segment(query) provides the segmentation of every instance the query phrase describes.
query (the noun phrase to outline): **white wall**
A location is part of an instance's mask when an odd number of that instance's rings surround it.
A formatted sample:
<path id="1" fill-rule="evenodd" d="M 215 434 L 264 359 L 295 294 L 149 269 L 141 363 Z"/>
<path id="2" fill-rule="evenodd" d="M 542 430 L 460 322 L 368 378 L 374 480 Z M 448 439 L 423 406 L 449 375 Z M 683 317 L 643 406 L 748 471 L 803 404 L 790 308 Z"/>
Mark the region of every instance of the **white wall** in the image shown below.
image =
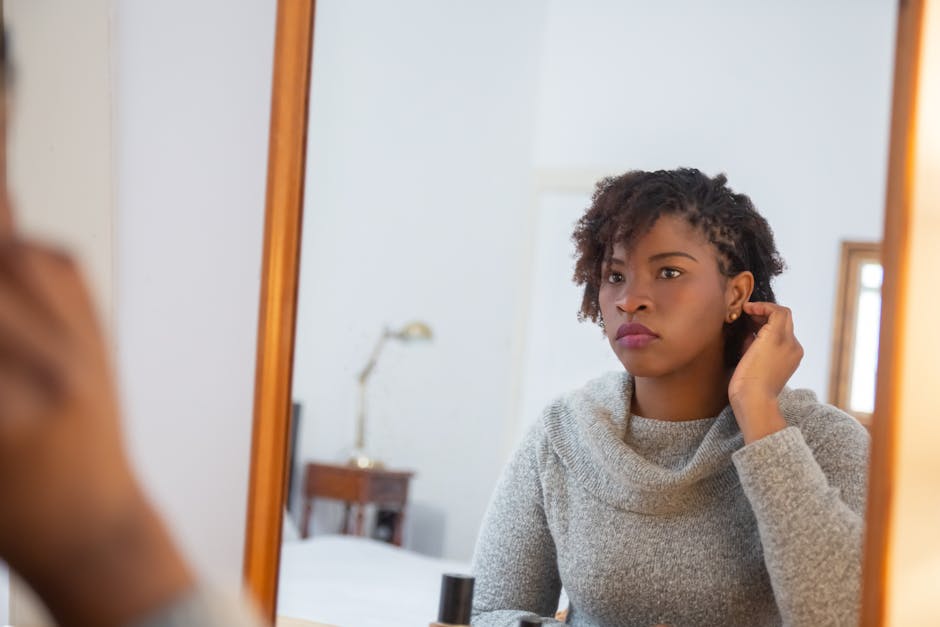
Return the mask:
<path id="1" fill-rule="evenodd" d="M 355 378 L 382 326 L 423 317 L 438 335 L 429 347 L 388 346 L 370 386 L 370 444 L 389 465 L 415 469 L 412 518 L 405 542 L 419 550 L 455 558 L 468 558 L 483 510 L 506 453 L 506 444 L 533 415 L 531 399 L 565 390 L 535 390 L 521 369 L 527 360 L 548 358 L 526 346 L 547 302 L 569 310 L 573 326 L 577 305 L 562 287 L 555 301 L 530 273 L 540 268 L 539 206 L 533 182 L 536 176 L 690 165 L 711 173 L 728 172 L 732 186 L 751 195 L 773 226 L 792 270 L 777 284 L 780 301 L 794 308 L 807 357 L 792 383 L 825 394 L 839 238 L 879 239 L 882 220 L 895 9 L 889 0 L 774 3 L 618 2 L 445 5 L 429 2 L 353 3 L 324 0 L 318 4 L 307 190 L 294 391 L 306 407 L 300 457 L 339 460 L 351 442 L 356 400 Z M 325 532 L 338 522 L 325 505 L 318 505 L 317 529 Z M 580 203 L 590 188 L 569 190 Z M 563 237 L 556 255 L 570 254 Z"/>
<path id="2" fill-rule="evenodd" d="M 12 90 L 12 116 L 9 141 L 9 180 L 20 226 L 26 233 L 67 246 L 80 259 L 102 314 L 109 323 L 112 317 L 113 292 L 113 172 L 111 119 L 110 0 L 89 0 L 80 4 L 63 0 L 3 0 L 4 21 L 11 37 L 15 81 Z"/>
<path id="3" fill-rule="evenodd" d="M 149 2 L 142 0 L 116 2 L 115 51 L 115 126 L 117 175 L 116 296 L 118 354 L 125 401 L 127 438 L 139 473 L 182 544 L 201 572 L 232 591 L 240 589 L 253 399 L 256 327 L 259 292 L 275 4 L 265 0 L 232 3 L 219 0 Z"/>
<path id="4" fill-rule="evenodd" d="M 294 385 L 295 397 L 305 403 L 301 457 L 341 461 L 352 442 L 356 399 L 355 379 L 384 325 L 400 325 L 415 317 L 428 321 L 437 336 L 431 345 L 388 345 L 370 382 L 369 445 L 391 466 L 415 470 L 407 542 L 419 551 L 468 558 L 483 510 L 503 460 L 502 444 L 510 410 L 514 308 L 520 252 L 526 226 L 518 208 L 528 203 L 533 103 L 542 15 L 539 2 L 442 3 L 430 0 L 389 3 L 320 0 L 317 5 L 306 204 Z"/>
<path id="5" fill-rule="evenodd" d="M 775 230 L 778 246 L 790 268 L 776 283 L 777 300 L 794 310 L 796 332 L 807 353 L 790 385 L 810 388 L 826 400 L 840 239 L 880 240 L 883 218 L 896 10 L 896 3 L 888 0 L 837 0 L 821 3 L 804 0 L 771 3 L 734 0 L 718 3 L 671 0 L 656 3 L 618 2 L 569 3 L 556 0 L 551 5 L 544 39 L 535 162 L 541 168 L 657 169 L 691 165 L 711 174 L 726 172 L 733 189 L 748 194 Z"/>

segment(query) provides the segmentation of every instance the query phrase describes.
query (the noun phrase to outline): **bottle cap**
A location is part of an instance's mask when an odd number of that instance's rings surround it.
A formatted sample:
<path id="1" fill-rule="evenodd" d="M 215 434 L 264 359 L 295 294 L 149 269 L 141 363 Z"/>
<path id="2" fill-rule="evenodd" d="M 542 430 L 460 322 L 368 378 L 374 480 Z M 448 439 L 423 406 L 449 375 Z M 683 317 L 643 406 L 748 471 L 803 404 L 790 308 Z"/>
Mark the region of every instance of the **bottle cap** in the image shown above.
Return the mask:
<path id="1" fill-rule="evenodd" d="M 453 625 L 469 625 L 470 621 L 474 583 L 474 578 L 469 576 L 452 574 L 443 574 L 442 579 L 438 622 Z"/>

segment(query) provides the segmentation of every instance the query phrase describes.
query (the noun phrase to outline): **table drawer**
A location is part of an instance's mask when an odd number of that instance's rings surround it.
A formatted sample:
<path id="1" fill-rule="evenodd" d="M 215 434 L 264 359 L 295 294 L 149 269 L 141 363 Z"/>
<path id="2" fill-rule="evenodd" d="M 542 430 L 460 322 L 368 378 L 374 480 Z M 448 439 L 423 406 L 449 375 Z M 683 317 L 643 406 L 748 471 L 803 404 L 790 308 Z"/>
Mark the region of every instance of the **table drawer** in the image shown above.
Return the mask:
<path id="1" fill-rule="evenodd" d="M 368 495 L 365 500 L 381 504 L 404 504 L 407 497 L 407 479 L 399 477 L 373 477 L 368 483 Z"/>
<path id="2" fill-rule="evenodd" d="M 362 476 L 353 473 L 319 467 L 308 469 L 305 490 L 308 496 L 341 500 L 357 500 L 357 496 L 362 493 Z"/>

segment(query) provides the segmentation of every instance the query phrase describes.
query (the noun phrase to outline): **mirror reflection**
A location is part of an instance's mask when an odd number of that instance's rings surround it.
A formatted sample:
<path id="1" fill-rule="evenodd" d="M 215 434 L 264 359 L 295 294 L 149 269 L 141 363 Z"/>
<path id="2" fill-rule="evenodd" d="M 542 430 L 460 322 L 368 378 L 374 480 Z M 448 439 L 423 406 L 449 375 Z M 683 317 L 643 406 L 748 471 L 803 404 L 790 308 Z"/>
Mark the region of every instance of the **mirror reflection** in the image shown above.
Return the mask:
<path id="1" fill-rule="evenodd" d="M 882 226 L 895 12 L 891 2 L 725 4 L 604 2 L 438 3 L 354 3 L 323 0 L 317 3 L 303 240 L 293 387 L 292 475 L 279 582 L 278 616 L 339 625 L 415 625 L 436 620 L 442 572 L 474 574 L 478 625 L 515 625 L 524 616 L 582 624 L 739 624 L 843 621 L 855 611 L 867 434 L 855 419 L 826 405 L 833 374 L 841 241 L 878 241 Z M 880 299 L 871 271 L 862 268 L 855 342 L 875 338 Z M 786 269 L 776 277 L 768 246 L 745 254 L 748 242 L 768 242 L 757 215 L 765 219 Z M 778 334 L 778 351 L 753 351 L 752 334 L 765 326 Z M 783 309 L 745 304 L 770 296 L 792 312 L 792 330 Z M 725 345 L 736 342 L 739 348 L 726 362 Z"/>

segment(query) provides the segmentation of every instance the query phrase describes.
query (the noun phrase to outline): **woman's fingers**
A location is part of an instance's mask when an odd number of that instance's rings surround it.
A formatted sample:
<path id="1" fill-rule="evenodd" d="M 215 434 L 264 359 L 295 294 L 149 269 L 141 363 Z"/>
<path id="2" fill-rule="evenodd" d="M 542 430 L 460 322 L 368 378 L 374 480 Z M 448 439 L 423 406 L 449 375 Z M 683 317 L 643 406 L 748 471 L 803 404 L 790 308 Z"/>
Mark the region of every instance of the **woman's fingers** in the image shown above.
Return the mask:
<path id="1" fill-rule="evenodd" d="M 747 416 L 746 405 L 777 397 L 797 368 L 803 356 L 803 349 L 793 333 L 792 312 L 787 308 L 774 303 L 760 302 L 748 302 L 742 307 L 753 327 L 759 328 L 739 362 L 729 384 L 729 397 L 735 406 L 736 415 Z M 748 420 L 739 423 L 744 431 Z"/>
<path id="2" fill-rule="evenodd" d="M 774 350 L 782 351 L 781 356 L 786 355 L 792 358 L 797 364 L 801 361 L 804 354 L 803 347 L 795 336 L 792 312 L 789 308 L 773 303 L 761 302 L 745 303 L 744 310 L 750 317 L 752 321 L 759 329 L 754 340 L 765 339 L 778 348 Z"/>
<path id="3" fill-rule="evenodd" d="M 766 323 L 774 312 L 782 308 L 780 306 L 773 303 L 765 302 L 747 302 L 742 306 L 745 312 L 754 319 Z"/>
<path id="4" fill-rule="evenodd" d="M 772 330 L 782 337 L 794 336 L 794 329 L 791 310 L 778 304 L 766 302 L 746 302 L 743 307 L 744 311 L 761 332 L 766 328 Z"/>
<path id="5" fill-rule="evenodd" d="M 56 253 L 45 248 L 9 242 L 0 245 L 0 422 L 5 422 L 5 428 L 21 422 L 18 418 L 34 415 L 45 410 L 62 398 L 71 379 L 93 365 L 80 358 L 81 363 L 74 363 L 77 356 L 88 355 L 95 346 L 96 328 L 87 324 L 93 314 L 81 281 L 73 266 Z"/>
<path id="6" fill-rule="evenodd" d="M 747 314 L 752 324 L 759 328 L 768 322 L 770 314 L 770 310 L 762 306 L 767 303 L 750 302 L 746 302 L 743 306 L 744 313 Z"/>
<path id="7" fill-rule="evenodd" d="M 4 298 L 0 302 L 0 308 L 11 307 L 26 309 L 40 322 L 46 323 L 52 328 L 64 333 L 64 325 L 62 317 L 50 300 L 50 296 L 59 286 L 49 284 L 49 278 L 44 275 L 48 272 L 41 266 L 41 251 L 15 240 L 9 240 L 0 244 L 0 283 L 4 292 Z"/>
<path id="8" fill-rule="evenodd" d="M 13 307 L 8 301 L 0 305 L 0 449 L 4 448 L 4 436 L 9 435 L 7 428 L 19 426 L 46 411 L 62 399 L 66 385 L 65 374 L 66 369 L 61 351 L 70 349 L 52 343 L 34 318 L 30 320 L 28 310 Z M 6 299 L 4 289 L 0 286 L 0 300 Z"/>
<path id="9" fill-rule="evenodd" d="M 50 386 L 42 382 L 49 377 L 35 374 L 24 369 L 24 363 L 0 360 L 0 469 L 2 469 L 3 461 L 9 459 L 18 446 L 23 444 L 23 438 L 31 434 L 41 433 L 45 418 L 61 396 L 58 392 L 50 392 Z"/>
<path id="10" fill-rule="evenodd" d="M 49 325 L 49 331 L 65 334 L 97 328 L 95 312 L 90 296 L 75 265 L 69 257 L 53 248 L 14 241 L 0 242 L 0 279 L 20 303 L 30 308 L 33 314 Z"/>

